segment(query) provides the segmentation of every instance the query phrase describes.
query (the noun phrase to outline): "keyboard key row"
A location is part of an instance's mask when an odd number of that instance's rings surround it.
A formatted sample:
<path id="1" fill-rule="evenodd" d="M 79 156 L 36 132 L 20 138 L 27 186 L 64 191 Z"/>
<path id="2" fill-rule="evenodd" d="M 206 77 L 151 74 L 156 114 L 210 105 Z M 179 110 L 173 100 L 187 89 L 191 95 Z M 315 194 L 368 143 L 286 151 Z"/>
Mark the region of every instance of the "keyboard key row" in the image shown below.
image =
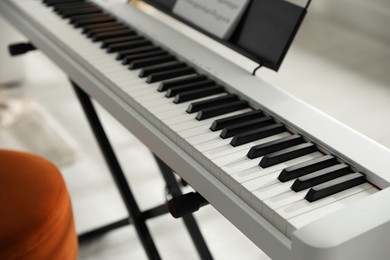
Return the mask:
<path id="1" fill-rule="evenodd" d="M 358 193 L 376 188 L 366 182 L 364 174 L 354 172 L 351 167 L 333 156 L 322 153 L 314 143 L 310 142 L 302 135 L 290 132 L 285 125 L 263 111 L 253 108 L 249 103 L 216 82 L 179 59 L 151 41 L 140 35 L 132 28 L 122 23 L 92 3 L 74 0 L 42 1 L 88 39 L 92 45 L 80 46 L 85 54 L 91 57 L 96 66 L 120 85 L 124 84 L 123 90 L 137 103 L 153 115 L 155 124 L 160 126 L 168 133 L 175 132 L 173 139 L 182 144 L 185 150 L 213 169 L 212 173 L 268 220 L 279 228 L 283 233 L 290 234 L 292 230 L 306 221 L 298 219 L 298 215 L 283 214 L 285 209 L 299 203 L 307 205 L 326 205 L 322 203 L 336 197 L 354 191 Z M 309 206 L 307 212 L 318 208 Z M 102 50 L 106 51 L 106 56 L 101 56 Z M 118 64 L 124 69 L 117 70 Z"/>

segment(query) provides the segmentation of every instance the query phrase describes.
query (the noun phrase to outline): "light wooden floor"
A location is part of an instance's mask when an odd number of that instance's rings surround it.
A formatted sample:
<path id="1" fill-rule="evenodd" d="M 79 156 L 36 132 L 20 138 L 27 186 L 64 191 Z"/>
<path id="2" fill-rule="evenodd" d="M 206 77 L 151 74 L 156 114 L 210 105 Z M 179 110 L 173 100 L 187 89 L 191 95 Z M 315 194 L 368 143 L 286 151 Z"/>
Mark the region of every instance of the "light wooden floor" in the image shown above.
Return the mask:
<path id="1" fill-rule="evenodd" d="M 366 35 L 352 28 L 345 27 L 321 15 L 310 14 L 304 24 L 279 73 L 265 70 L 258 72 L 259 76 L 279 86 L 382 144 L 390 148 L 390 44 Z M 72 199 L 77 228 L 79 233 L 127 216 L 125 209 L 110 177 L 83 115 L 65 75 L 41 54 L 36 52 L 26 55 L 28 76 L 22 84 L 2 90 L 8 94 L 29 96 L 43 106 L 79 145 L 81 152 L 81 157 L 73 163 L 62 168 Z M 164 202 L 164 189 L 160 176 L 148 150 L 104 111 L 99 109 L 110 137 L 115 147 L 138 201 L 143 210 Z M 267 257 L 209 205 L 195 214 L 212 252 L 216 259 L 227 260 L 239 259 L 252 260 L 268 259 Z M 109 234 L 80 248 L 79 259 L 103 260 L 110 259 L 147 259 L 132 227 L 126 227 Z M 147 222 L 164 259 L 199 259 L 181 222 L 167 215 Z"/>

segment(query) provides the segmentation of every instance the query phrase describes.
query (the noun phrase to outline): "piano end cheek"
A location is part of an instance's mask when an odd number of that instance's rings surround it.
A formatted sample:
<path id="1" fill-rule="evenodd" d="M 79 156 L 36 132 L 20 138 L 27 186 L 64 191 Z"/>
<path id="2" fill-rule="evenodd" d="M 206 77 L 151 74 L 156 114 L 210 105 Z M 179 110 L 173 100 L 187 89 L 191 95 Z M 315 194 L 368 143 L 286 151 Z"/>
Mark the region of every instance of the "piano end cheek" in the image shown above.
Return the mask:
<path id="1" fill-rule="evenodd" d="M 325 226 L 319 227 L 316 224 L 316 232 L 314 232 L 309 228 L 312 223 L 299 228 L 292 225 L 287 225 L 287 229 L 286 231 L 287 235 L 291 240 L 292 244 L 291 245 L 292 250 L 291 259 L 298 260 L 306 259 L 327 260 L 331 259 L 334 260 L 357 259 L 371 259 L 369 258 L 350 258 L 345 253 L 337 238 L 335 239 L 325 238 L 317 234 L 323 234 L 322 229 L 328 229 L 330 228 Z"/>
<path id="2" fill-rule="evenodd" d="M 388 259 L 390 252 L 389 246 L 383 246 L 385 245 L 372 237 L 378 238 L 377 234 L 372 234 L 362 235 L 363 237 L 356 236 L 346 241 L 343 239 L 339 239 L 331 235 L 326 238 L 319 238 L 322 236 L 326 236 L 326 232 L 320 232 L 325 229 L 334 229 L 334 228 L 324 225 L 320 228 L 316 228 L 316 230 L 311 229 L 311 223 L 298 230 L 290 229 L 292 227 L 287 226 L 287 232 L 292 242 L 291 246 L 292 250 L 291 259 L 296 260 L 308 259 L 325 260 L 333 259 L 334 260 L 359 259 Z M 379 231 L 378 233 L 382 233 L 382 238 L 386 237 L 386 235 Z M 368 231 L 368 233 L 376 233 L 376 231 Z"/>
<path id="3" fill-rule="evenodd" d="M 330 259 L 334 260 L 357 259 L 389 259 L 390 249 L 387 240 L 390 230 L 390 207 L 388 202 L 390 197 L 390 187 L 368 196 L 363 199 L 350 204 L 346 207 L 337 210 L 320 218 L 306 224 L 291 233 L 291 237 L 292 259 L 296 260 L 301 259 L 317 259 L 321 260 Z"/>

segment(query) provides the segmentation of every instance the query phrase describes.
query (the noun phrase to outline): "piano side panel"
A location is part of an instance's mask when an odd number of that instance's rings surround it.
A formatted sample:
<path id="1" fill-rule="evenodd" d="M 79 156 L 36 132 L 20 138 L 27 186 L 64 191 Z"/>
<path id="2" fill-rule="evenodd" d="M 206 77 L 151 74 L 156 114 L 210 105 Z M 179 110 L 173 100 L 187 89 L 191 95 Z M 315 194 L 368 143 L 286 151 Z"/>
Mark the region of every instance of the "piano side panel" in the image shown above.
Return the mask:
<path id="1" fill-rule="evenodd" d="M 331 259 L 336 260 L 354 259 L 355 260 L 380 259 L 388 259 L 390 254 L 390 248 L 388 244 L 388 236 L 390 233 L 390 188 L 387 188 L 345 208 L 309 224 L 294 233 L 292 241 L 292 254 L 294 260 L 308 259 L 325 260 Z"/>

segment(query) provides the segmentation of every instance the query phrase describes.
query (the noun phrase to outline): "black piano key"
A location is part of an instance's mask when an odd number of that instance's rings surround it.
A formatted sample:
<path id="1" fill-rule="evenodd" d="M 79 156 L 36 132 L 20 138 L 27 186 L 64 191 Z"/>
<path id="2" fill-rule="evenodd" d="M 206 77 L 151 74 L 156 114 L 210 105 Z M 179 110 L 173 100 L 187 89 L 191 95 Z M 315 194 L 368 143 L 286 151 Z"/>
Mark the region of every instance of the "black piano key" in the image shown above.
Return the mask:
<path id="1" fill-rule="evenodd" d="M 298 135 L 293 135 L 282 138 L 273 141 L 258 145 L 255 146 L 250 149 L 247 155 L 248 158 L 252 159 L 260 157 L 270 153 L 272 153 L 289 147 L 303 143 L 304 141 L 302 137 Z"/>
<path id="2" fill-rule="evenodd" d="M 164 80 L 175 78 L 183 76 L 190 75 L 195 73 L 195 71 L 193 68 L 189 67 L 184 67 L 182 68 L 178 68 L 167 71 L 153 73 L 150 75 L 148 77 L 146 81 L 148 83 L 153 83 Z"/>
<path id="3" fill-rule="evenodd" d="M 107 26 L 90 29 L 86 32 L 85 33 L 88 38 L 92 38 L 101 33 L 103 33 L 115 31 L 120 30 L 128 30 L 130 29 L 126 26 L 122 24 L 117 23 L 117 24 L 111 26 Z"/>
<path id="4" fill-rule="evenodd" d="M 76 28 L 81 27 L 85 25 L 96 24 L 100 23 L 113 22 L 115 21 L 115 18 L 111 17 L 107 17 L 93 18 L 81 19 L 77 21 L 74 22 L 73 25 Z"/>
<path id="5" fill-rule="evenodd" d="M 87 2 L 82 2 L 78 3 L 74 2 L 69 2 L 71 3 L 61 3 L 53 5 L 52 6 L 54 12 L 56 12 L 68 10 L 75 10 L 85 8 L 97 7 Z"/>
<path id="6" fill-rule="evenodd" d="M 338 165 L 331 166 L 327 168 L 314 172 L 304 176 L 302 176 L 295 180 L 291 188 L 293 190 L 297 192 L 317 185 L 334 179 L 342 176 L 352 172 L 351 168 L 348 165 L 344 164 L 336 164 Z"/>
<path id="7" fill-rule="evenodd" d="M 313 202 L 318 200 L 332 195 L 339 192 L 343 191 L 361 184 L 365 183 L 366 181 L 365 175 L 360 173 L 353 173 L 335 179 L 313 187 L 309 190 L 305 197 L 306 201 Z"/>
<path id="8" fill-rule="evenodd" d="M 188 67 L 187 64 L 184 63 L 179 61 L 175 61 L 167 63 L 152 66 L 141 69 L 140 73 L 139 73 L 138 77 L 143 78 L 147 77 L 155 73 L 158 73 L 168 71 L 175 69 L 184 68 Z M 167 53 L 162 53 L 160 55 L 164 55 Z M 159 55 L 155 55 L 155 56 L 159 56 Z"/>
<path id="9" fill-rule="evenodd" d="M 67 16 L 81 15 L 85 14 L 89 14 L 85 12 L 93 11 L 91 12 L 96 12 L 100 13 L 104 12 L 101 8 L 94 6 L 66 6 L 64 7 L 57 7 L 53 8 L 53 11 L 64 18 L 65 20 Z"/>
<path id="10" fill-rule="evenodd" d="M 64 1 L 60 1 L 62 2 L 52 3 L 44 3 L 45 5 L 53 7 L 55 11 L 58 8 L 67 8 L 68 6 L 71 7 L 80 7 L 95 6 L 90 3 L 83 1 L 68 1 L 70 2 Z"/>
<path id="11" fill-rule="evenodd" d="M 87 35 L 95 30 L 97 30 L 105 28 L 109 30 L 111 30 L 108 28 L 112 27 L 116 29 L 117 27 L 126 26 L 120 23 L 121 22 L 113 21 L 115 22 L 111 22 L 96 24 L 94 24 L 83 26 L 82 33 Z"/>
<path id="12" fill-rule="evenodd" d="M 94 42 L 110 39 L 114 38 L 130 36 L 134 36 L 135 34 L 136 33 L 132 30 L 128 29 L 122 29 L 118 30 L 110 31 L 95 33 L 95 35 L 91 37 Z"/>
<path id="13" fill-rule="evenodd" d="M 53 6 L 64 4 L 86 4 L 90 5 L 90 3 L 86 3 L 84 0 L 64 0 L 54 1 L 44 0 L 43 3 L 48 6 L 52 6 L 55 5 Z"/>
<path id="14" fill-rule="evenodd" d="M 141 47 L 129 50 L 121 51 L 118 54 L 116 58 L 118 60 L 122 60 L 127 58 L 128 56 L 145 54 L 150 52 L 154 52 L 159 51 L 164 52 L 161 54 L 165 54 L 166 52 L 162 50 L 160 49 L 162 48 L 155 46 L 151 45 L 149 46 Z"/>
<path id="15" fill-rule="evenodd" d="M 269 154 L 265 155 L 262 159 L 259 164 L 262 168 L 266 168 L 280 163 L 312 153 L 317 151 L 316 146 L 312 143 L 304 143 L 302 144 L 297 145 Z"/>
<path id="16" fill-rule="evenodd" d="M 207 79 L 203 81 L 194 82 L 187 84 L 171 87 L 168 89 L 165 95 L 167 98 L 173 97 L 181 93 L 187 92 L 189 91 L 202 89 L 210 87 L 215 86 L 215 82 L 211 80 L 207 80 Z"/>
<path id="17" fill-rule="evenodd" d="M 100 7 L 89 2 L 69 2 L 67 3 L 62 3 L 54 4 L 52 7 L 55 12 L 62 11 L 67 11 L 76 10 L 76 7 L 78 7 L 78 9 L 86 9 L 88 8 L 93 9 L 97 9 L 101 10 L 101 8 Z"/>
<path id="18" fill-rule="evenodd" d="M 184 92 L 177 95 L 175 97 L 173 101 L 175 104 L 179 104 L 185 102 L 201 98 L 209 96 L 216 94 L 222 93 L 226 90 L 221 86 L 215 86 L 213 87 L 209 87 L 201 89 Z"/>
<path id="19" fill-rule="evenodd" d="M 108 48 L 114 44 L 127 43 L 129 43 L 139 41 L 148 41 L 141 36 L 137 35 L 133 35 L 131 36 L 121 37 L 109 39 L 106 39 L 102 41 L 101 48 L 105 49 Z"/>
<path id="20" fill-rule="evenodd" d="M 110 15 L 103 12 L 103 10 L 101 10 L 101 12 L 90 14 L 80 14 L 73 16 L 70 18 L 69 19 L 70 23 L 72 24 L 80 20 L 86 19 L 103 18 L 111 17 Z"/>
<path id="21" fill-rule="evenodd" d="M 151 45 L 150 41 L 144 39 L 142 40 L 138 40 L 130 42 L 128 42 L 114 43 L 109 45 L 106 50 L 109 53 L 111 53 L 126 50 Z"/>
<path id="22" fill-rule="evenodd" d="M 317 158 L 304 162 L 291 166 L 287 168 L 283 169 L 278 178 L 281 182 L 285 182 L 303 176 L 312 172 L 316 171 L 338 164 L 337 160 L 334 156 L 330 155 L 327 155 Z"/>
<path id="23" fill-rule="evenodd" d="M 112 17 L 109 13 L 104 12 L 104 10 L 101 10 L 102 12 L 95 14 L 82 14 L 69 18 L 69 21 L 74 22 L 85 19 L 101 18 Z M 76 10 L 88 8 L 94 8 L 92 7 L 81 7 Z"/>
<path id="24" fill-rule="evenodd" d="M 265 138 L 269 136 L 270 136 L 281 133 L 286 131 L 286 130 L 283 124 L 279 123 L 253 130 L 243 133 L 234 136 L 230 143 L 233 147 L 237 146 L 251 142 L 257 140 Z"/>
<path id="25" fill-rule="evenodd" d="M 74 16 L 68 19 L 70 24 L 74 24 L 80 21 L 91 19 L 100 19 L 113 18 L 113 17 L 105 13 L 101 12 L 102 13 L 90 14 L 86 14 Z"/>
<path id="26" fill-rule="evenodd" d="M 239 99 L 237 95 L 231 94 L 224 96 L 210 99 L 196 102 L 190 104 L 187 109 L 186 112 L 189 113 L 194 113 L 206 108 L 212 107 L 218 105 L 224 104 L 227 102 L 236 101 Z"/>
<path id="27" fill-rule="evenodd" d="M 64 18 L 68 18 L 79 15 L 94 14 L 98 13 L 102 13 L 102 10 L 97 8 L 92 7 L 88 7 L 86 8 L 82 8 L 67 10 L 58 10 L 57 12 L 60 16 Z"/>
<path id="28" fill-rule="evenodd" d="M 177 59 L 173 56 L 168 54 L 164 55 L 163 55 L 155 57 L 137 60 L 134 61 L 130 63 L 128 68 L 131 70 L 137 69 L 149 66 L 155 65 L 172 61 L 174 61 Z"/>
<path id="29" fill-rule="evenodd" d="M 248 108 L 249 106 L 247 101 L 245 100 L 238 100 L 240 101 L 236 101 L 229 103 L 213 107 L 200 110 L 197 114 L 195 118 L 200 121 L 203 120 L 211 118 L 217 116 L 229 113 L 243 109 Z"/>
<path id="30" fill-rule="evenodd" d="M 139 77 L 142 78 L 146 77 L 153 73 L 161 72 L 173 69 L 186 67 L 187 65 L 184 63 L 178 61 L 174 61 L 174 62 L 162 64 L 163 65 L 158 65 L 154 66 L 146 67 L 140 70 Z M 151 55 L 154 56 L 158 56 L 163 54 L 167 54 L 162 51 L 161 51 L 155 55 Z M 147 58 L 151 56 L 143 56 L 146 54 L 144 54 L 140 57 L 143 58 Z"/>
<path id="31" fill-rule="evenodd" d="M 207 80 L 207 77 L 204 75 L 194 75 L 196 76 L 192 76 L 182 79 L 178 79 L 161 82 L 158 89 L 159 92 L 163 92 L 168 90 L 170 88 L 180 86 L 197 82 Z"/>
<path id="32" fill-rule="evenodd" d="M 275 123 L 274 119 L 268 116 L 251 120 L 244 122 L 238 123 L 227 127 L 223 129 L 220 135 L 221 138 L 224 139 L 232 137 L 241 133 L 256 129 L 270 125 L 275 124 Z"/>
<path id="33" fill-rule="evenodd" d="M 122 61 L 122 64 L 125 65 L 129 64 L 134 61 L 136 60 L 148 58 L 155 57 L 168 54 L 167 52 L 160 49 L 160 50 L 151 51 L 147 51 L 131 55 L 126 56 Z"/>
<path id="34" fill-rule="evenodd" d="M 165 53 L 167 53 L 159 47 L 152 45 L 146 45 L 148 46 L 143 46 L 131 49 L 120 51 L 118 53 L 116 57 L 116 60 L 123 60 L 127 58 L 128 56 L 145 54 L 150 52 L 154 52 L 161 51 Z"/>
<path id="35" fill-rule="evenodd" d="M 43 3 L 48 4 L 64 3 L 72 3 L 77 2 L 75 3 L 81 2 L 85 2 L 85 0 L 42 0 Z"/>
<path id="36" fill-rule="evenodd" d="M 253 111 L 247 112 L 245 113 L 216 120 L 211 124 L 210 130 L 215 131 L 221 130 L 222 129 L 228 126 L 243 122 L 254 119 L 265 116 L 263 112 L 259 110 L 255 110 Z"/>
<path id="37" fill-rule="evenodd" d="M 68 3 L 83 3 L 86 1 L 84 0 L 43 0 L 42 2 L 46 4 L 53 4 Z"/>
<path id="38" fill-rule="evenodd" d="M 85 0 L 43 0 L 42 2 L 46 4 L 50 4 L 63 3 L 72 3 L 77 2 L 75 3 L 81 2 L 85 2 Z"/>

